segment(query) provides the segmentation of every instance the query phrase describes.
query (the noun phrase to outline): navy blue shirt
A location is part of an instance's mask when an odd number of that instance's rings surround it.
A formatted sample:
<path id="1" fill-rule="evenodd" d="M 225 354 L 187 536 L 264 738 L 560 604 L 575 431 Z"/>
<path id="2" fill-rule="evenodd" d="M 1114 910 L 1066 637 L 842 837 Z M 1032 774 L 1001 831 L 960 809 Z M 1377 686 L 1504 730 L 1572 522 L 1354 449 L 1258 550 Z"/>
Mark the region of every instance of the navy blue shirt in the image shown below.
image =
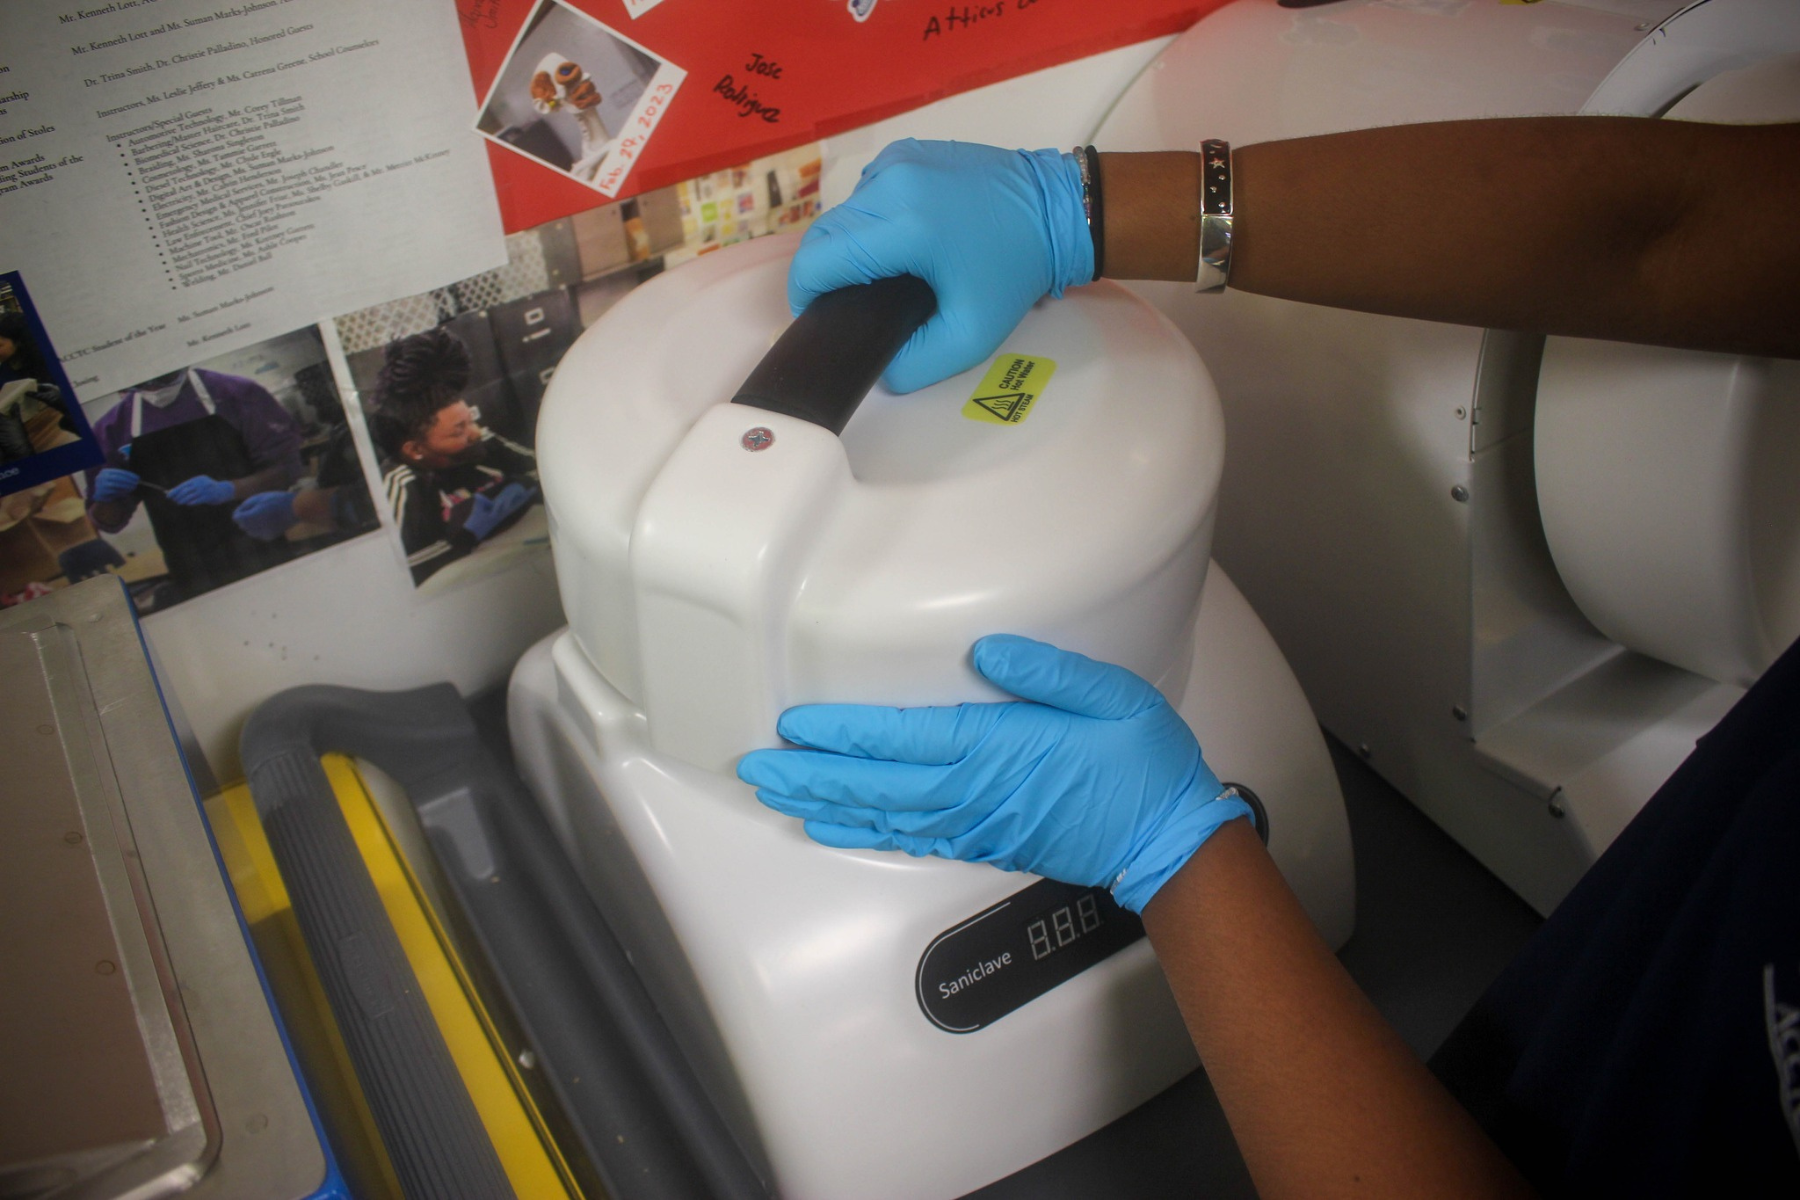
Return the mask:
<path id="1" fill-rule="evenodd" d="M 1800 647 L 1799 643 L 1783 655 L 1695 750 L 1586 875 L 1435 1056 L 1431 1066 L 1537 1188 L 1546 1196 L 1800 1196 Z"/>

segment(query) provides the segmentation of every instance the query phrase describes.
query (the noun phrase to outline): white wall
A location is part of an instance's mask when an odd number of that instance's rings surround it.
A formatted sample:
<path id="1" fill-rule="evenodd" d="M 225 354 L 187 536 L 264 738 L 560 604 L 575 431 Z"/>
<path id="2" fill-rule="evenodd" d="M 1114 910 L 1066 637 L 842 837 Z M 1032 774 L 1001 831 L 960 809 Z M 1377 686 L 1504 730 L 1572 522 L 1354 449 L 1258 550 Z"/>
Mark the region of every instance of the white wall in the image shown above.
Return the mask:
<path id="1" fill-rule="evenodd" d="M 503 682 L 525 648 L 563 623 L 550 556 L 542 549 L 500 571 L 441 594 L 418 596 L 384 529 L 195 598 L 144 620 L 164 688 L 173 689 L 216 779 L 226 783 L 241 776 L 236 743 L 244 718 L 266 697 L 300 684 L 329 683 L 383 690 L 449 681 L 465 695 Z"/>

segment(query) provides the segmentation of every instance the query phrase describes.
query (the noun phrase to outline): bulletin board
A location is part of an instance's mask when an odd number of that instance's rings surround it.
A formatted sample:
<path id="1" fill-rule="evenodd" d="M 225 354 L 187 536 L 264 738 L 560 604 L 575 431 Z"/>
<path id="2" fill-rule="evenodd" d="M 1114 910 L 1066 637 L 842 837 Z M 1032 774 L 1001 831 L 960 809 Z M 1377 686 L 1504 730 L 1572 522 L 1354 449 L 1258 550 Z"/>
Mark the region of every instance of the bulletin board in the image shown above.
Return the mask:
<path id="1" fill-rule="evenodd" d="M 0 222 L 9 232 L 0 266 L 0 608 L 106 573 L 126 588 L 203 748 L 222 778 L 235 771 L 237 730 L 252 705 L 281 688 L 325 681 L 387 688 L 446 678 L 467 693 L 496 685 L 528 646 L 562 624 L 534 458 L 535 416 L 564 349 L 647 279 L 748 238 L 803 231 L 823 209 L 826 154 L 819 140 L 963 91 L 1184 29 L 1224 0 L 454 0 L 308 0 L 303 4 L 142 0 L 116 4 L 2 4 Z M 460 379 L 451 402 L 424 415 L 480 441 L 434 465 L 417 460 L 404 383 L 425 360 L 438 375 Z M 1043 74 L 1033 95 L 1081 83 Z M 477 500 L 505 512 L 472 527 Z"/>
<path id="2" fill-rule="evenodd" d="M 580 0 L 457 0 L 505 228 L 515 231 L 885 118 L 936 99 L 1109 49 L 1184 30 L 1224 0 L 1011 0 L 948 4 L 935 0 Z M 522 108 L 530 77 L 549 55 L 564 54 L 577 66 L 621 48 L 639 64 L 638 105 L 607 116 L 604 134 L 585 132 L 579 145 L 572 140 L 576 110 L 552 99 L 540 126 Z M 567 142 L 570 160 L 615 138 L 610 164 L 590 180 L 569 173 L 552 136 Z M 616 99 L 609 80 L 595 90 Z"/>

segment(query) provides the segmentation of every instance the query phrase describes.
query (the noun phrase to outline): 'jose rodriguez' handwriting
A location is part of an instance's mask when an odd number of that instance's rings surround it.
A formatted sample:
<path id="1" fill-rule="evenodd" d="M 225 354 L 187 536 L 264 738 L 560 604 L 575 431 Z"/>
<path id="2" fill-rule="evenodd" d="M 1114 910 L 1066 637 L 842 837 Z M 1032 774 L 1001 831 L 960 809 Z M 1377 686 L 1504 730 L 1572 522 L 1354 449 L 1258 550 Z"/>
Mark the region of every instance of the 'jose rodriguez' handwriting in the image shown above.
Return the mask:
<path id="1" fill-rule="evenodd" d="M 755 116 L 767 123 L 779 123 L 781 114 L 781 107 L 768 105 L 745 83 L 738 83 L 731 74 L 727 73 L 713 86 L 712 91 L 736 107 L 740 118 Z"/>

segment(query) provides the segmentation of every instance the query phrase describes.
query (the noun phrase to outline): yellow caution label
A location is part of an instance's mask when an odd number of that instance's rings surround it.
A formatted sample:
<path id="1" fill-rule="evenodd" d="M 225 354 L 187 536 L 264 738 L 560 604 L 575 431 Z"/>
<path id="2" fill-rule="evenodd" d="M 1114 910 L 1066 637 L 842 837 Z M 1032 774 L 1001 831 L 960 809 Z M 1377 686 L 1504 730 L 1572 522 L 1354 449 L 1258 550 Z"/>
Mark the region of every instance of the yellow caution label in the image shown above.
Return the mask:
<path id="1" fill-rule="evenodd" d="M 1001 353 L 992 363 L 961 412 L 968 419 L 1003 425 L 1019 425 L 1025 420 L 1048 384 L 1057 367 L 1055 361 L 1042 357 Z"/>

